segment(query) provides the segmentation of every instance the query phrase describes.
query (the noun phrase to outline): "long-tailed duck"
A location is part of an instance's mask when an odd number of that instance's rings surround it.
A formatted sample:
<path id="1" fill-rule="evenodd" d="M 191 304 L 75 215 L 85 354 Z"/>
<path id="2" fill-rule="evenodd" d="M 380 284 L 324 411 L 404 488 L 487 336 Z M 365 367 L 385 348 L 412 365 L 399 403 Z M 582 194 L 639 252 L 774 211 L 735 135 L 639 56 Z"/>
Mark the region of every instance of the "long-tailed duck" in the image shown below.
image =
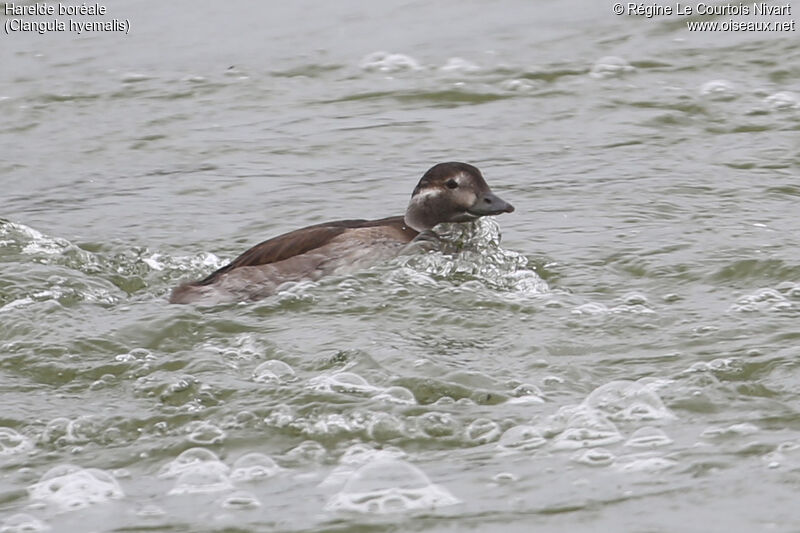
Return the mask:
<path id="1" fill-rule="evenodd" d="M 362 268 L 399 254 L 403 247 L 440 223 L 451 222 L 469 222 L 480 217 L 513 212 L 515 207 L 493 194 L 477 167 L 461 162 L 449 162 L 435 165 L 425 173 L 415 188 L 404 216 L 397 216 L 374 220 L 346 220 L 323 223 L 292 231 L 265 241 L 249 249 L 230 263 L 200 280 L 182 284 L 172 291 L 169 302 L 211 304 L 259 299 L 273 294 L 280 285 L 287 282 L 318 279 L 326 275 Z"/>

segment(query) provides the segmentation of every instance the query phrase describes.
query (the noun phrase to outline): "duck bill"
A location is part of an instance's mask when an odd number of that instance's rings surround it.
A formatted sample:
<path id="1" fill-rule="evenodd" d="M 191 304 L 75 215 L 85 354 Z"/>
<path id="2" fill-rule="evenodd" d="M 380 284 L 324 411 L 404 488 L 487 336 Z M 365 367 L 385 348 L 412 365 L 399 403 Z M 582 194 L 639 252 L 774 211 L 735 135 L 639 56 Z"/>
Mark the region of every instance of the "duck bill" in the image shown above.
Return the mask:
<path id="1" fill-rule="evenodd" d="M 511 204 L 505 201 L 490 191 L 478 197 L 474 204 L 467 210 L 468 213 L 477 217 L 498 215 L 502 213 L 512 213 L 515 209 Z"/>

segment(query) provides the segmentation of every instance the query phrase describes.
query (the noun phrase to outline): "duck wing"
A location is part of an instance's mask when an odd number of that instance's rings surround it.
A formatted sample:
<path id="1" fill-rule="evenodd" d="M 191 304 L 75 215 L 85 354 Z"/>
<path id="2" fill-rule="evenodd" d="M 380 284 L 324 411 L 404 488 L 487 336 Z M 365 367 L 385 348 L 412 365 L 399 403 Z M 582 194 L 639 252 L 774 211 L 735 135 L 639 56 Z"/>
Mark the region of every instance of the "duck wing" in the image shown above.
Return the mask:
<path id="1" fill-rule="evenodd" d="M 227 265 L 215 271 L 205 278 L 190 284 L 198 286 L 212 284 L 220 275 L 240 267 L 262 265 L 279 262 L 295 256 L 301 255 L 328 244 L 335 238 L 351 228 L 361 228 L 382 225 L 401 226 L 405 229 L 402 217 L 390 217 L 385 219 L 375 220 L 346 220 L 324 223 L 295 230 L 264 241 L 247 250 Z"/>

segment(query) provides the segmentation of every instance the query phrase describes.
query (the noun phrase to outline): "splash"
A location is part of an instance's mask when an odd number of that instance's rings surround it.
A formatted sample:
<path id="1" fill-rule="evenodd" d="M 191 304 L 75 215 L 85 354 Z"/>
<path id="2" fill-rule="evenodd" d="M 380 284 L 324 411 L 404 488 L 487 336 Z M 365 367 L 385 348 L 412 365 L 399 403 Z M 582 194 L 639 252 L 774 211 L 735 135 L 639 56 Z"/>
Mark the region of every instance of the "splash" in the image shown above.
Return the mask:
<path id="1" fill-rule="evenodd" d="M 487 288 L 496 291 L 503 291 L 525 296 L 546 293 L 550 287 L 533 269 L 530 260 L 520 253 L 503 249 L 500 245 L 501 237 L 499 225 L 489 216 L 467 224 L 444 223 L 433 229 L 440 238 L 427 253 L 404 255 L 399 258 L 401 269 L 395 280 L 400 281 L 406 278 L 416 285 L 421 281 L 436 280 L 445 281 L 470 289 Z M 475 287 L 468 282 L 477 282 Z"/>

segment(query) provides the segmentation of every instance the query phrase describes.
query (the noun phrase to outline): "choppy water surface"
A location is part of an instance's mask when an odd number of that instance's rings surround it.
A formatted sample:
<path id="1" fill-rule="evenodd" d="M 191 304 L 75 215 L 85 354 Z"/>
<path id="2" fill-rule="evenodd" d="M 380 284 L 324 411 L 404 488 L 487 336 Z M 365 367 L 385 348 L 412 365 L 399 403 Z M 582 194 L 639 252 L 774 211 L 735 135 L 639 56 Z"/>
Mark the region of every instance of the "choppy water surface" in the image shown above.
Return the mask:
<path id="1" fill-rule="evenodd" d="M 109 14 L 131 20 L 131 35 L 3 35 L 0 50 L 0 181 L 3 186 L 0 221 L 0 531 L 309 531 L 335 530 L 626 531 L 794 531 L 800 470 L 800 175 L 800 55 L 795 34 L 689 33 L 680 18 L 616 17 L 603 2 L 508 2 L 273 4 L 269 3 L 117 2 Z M 327 219 L 399 215 L 422 171 L 445 159 L 479 165 L 496 192 L 516 205 L 517 212 L 471 226 L 446 228 L 452 247 L 394 260 L 363 272 L 294 285 L 261 302 L 205 308 L 167 305 L 166 294 L 180 280 L 202 276 L 268 236 Z"/>

